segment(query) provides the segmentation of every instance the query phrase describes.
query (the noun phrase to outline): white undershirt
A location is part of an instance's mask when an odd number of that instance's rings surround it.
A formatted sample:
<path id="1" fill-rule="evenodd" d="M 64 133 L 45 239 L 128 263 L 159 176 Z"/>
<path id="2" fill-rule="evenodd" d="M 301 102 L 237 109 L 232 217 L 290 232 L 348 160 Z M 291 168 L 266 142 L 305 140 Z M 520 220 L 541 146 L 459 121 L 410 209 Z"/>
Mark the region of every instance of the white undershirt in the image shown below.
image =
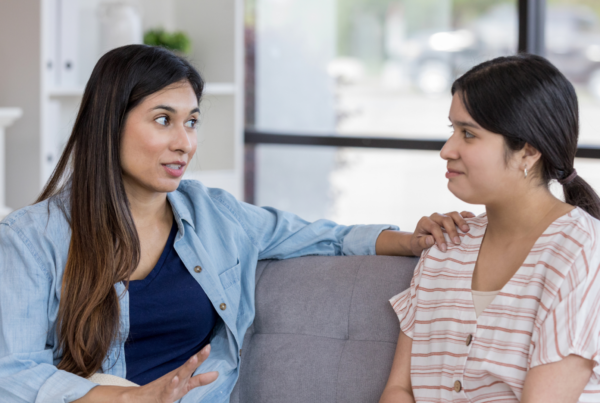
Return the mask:
<path id="1" fill-rule="evenodd" d="M 472 290 L 472 294 L 474 306 L 475 306 L 476 316 L 479 317 L 482 312 L 483 312 L 501 290 L 495 291 L 488 291 L 490 292 L 478 291 Z"/>

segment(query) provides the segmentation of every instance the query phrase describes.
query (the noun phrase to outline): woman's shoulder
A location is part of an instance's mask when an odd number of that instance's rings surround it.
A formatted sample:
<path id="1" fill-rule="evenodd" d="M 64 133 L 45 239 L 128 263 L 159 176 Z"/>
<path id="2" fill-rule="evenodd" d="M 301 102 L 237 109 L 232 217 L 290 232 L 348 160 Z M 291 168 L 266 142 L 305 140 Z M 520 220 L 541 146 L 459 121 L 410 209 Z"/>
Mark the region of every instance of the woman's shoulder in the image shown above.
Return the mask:
<path id="1" fill-rule="evenodd" d="M 69 227 L 67 219 L 68 211 L 68 205 L 63 198 L 57 196 L 52 198 L 24 207 L 12 212 L 0 221 L 0 225 L 18 232 L 28 230 L 38 231 L 42 228 Z"/>
<path id="2" fill-rule="evenodd" d="M 13 270 L 19 267 L 26 269 L 31 269 L 35 267 L 41 268 L 47 277 L 52 278 L 56 271 L 55 262 L 64 260 L 69 249 L 71 232 L 69 223 L 65 215 L 68 210 L 62 210 L 66 207 L 55 199 L 40 202 L 17 210 L 11 213 L 0 222 L 0 252 L 5 258 L 0 264 L 0 269 Z"/>
<path id="3" fill-rule="evenodd" d="M 475 217 L 465 219 L 470 228 L 470 233 L 472 229 L 478 232 L 485 231 L 486 227 L 487 227 L 488 223 L 487 213 L 485 212 L 481 214 L 480 214 Z"/>
<path id="4" fill-rule="evenodd" d="M 582 209 L 577 207 L 553 222 L 544 233 L 538 245 L 537 255 L 562 278 L 571 277 L 571 281 L 565 283 L 565 287 L 572 283 L 578 283 L 592 279 L 600 280 L 597 275 L 600 270 L 600 246 L 599 242 L 600 226 L 600 221 L 589 214 Z"/>
<path id="5" fill-rule="evenodd" d="M 585 251 L 599 251 L 600 220 L 596 219 L 584 210 L 577 207 L 566 214 L 554 221 L 549 227 L 545 234 L 546 237 L 552 238 L 555 243 L 568 248 L 574 252 Z"/>

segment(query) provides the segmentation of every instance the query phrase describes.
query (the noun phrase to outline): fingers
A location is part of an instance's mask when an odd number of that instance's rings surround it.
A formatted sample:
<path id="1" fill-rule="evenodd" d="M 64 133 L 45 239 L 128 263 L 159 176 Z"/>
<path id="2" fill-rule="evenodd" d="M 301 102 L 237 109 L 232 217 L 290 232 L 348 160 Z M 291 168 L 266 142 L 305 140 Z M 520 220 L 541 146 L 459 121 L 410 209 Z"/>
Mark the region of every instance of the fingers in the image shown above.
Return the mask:
<path id="1" fill-rule="evenodd" d="M 466 211 L 464 211 L 459 214 L 464 218 L 473 218 L 477 216 L 474 213 Z"/>
<path id="2" fill-rule="evenodd" d="M 457 226 L 464 232 L 469 232 L 469 227 L 467 223 L 464 219 L 462 215 L 457 212 L 451 212 L 444 215 L 446 216 L 441 223 L 455 244 L 460 244 L 460 237 L 456 229 Z"/>
<path id="3" fill-rule="evenodd" d="M 436 213 L 430 217 L 425 217 L 419 222 L 419 226 L 423 232 L 426 232 L 422 238 L 427 238 L 423 241 L 427 244 L 431 241 L 431 239 L 427 240 L 428 237 L 433 237 L 434 241 L 443 252 L 447 252 L 447 246 L 445 238 L 443 233 L 441 229 L 441 224 L 446 217 Z M 432 246 L 431 244 L 426 247 Z"/>
<path id="4" fill-rule="evenodd" d="M 184 364 L 176 371 L 176 376 L 181 380 L 185 380 L 189 379 L 196 370 L 208 357 L 211 349 L 210 344 L 204 347 L 201 351 L 193 356 Z"/>
<path id="5" fill-rule="evenodd" d="M 218 378 L 219 374 L 216 370 L 211 372 L 205 373 L 194 376 L 189 380 L 188 385 L 190 390 L 200 386 L 204 386 L 213 382 Z"/>

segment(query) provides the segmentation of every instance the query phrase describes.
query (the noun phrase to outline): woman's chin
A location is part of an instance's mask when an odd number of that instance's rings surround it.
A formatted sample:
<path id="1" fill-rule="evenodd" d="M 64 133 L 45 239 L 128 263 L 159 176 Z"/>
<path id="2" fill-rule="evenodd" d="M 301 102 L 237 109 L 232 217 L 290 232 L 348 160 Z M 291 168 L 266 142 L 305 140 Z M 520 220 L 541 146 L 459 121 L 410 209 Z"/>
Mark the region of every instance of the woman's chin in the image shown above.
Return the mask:
<path id="1" fill-rule="evenodd" d="M 449 180 L 448 187 L 449 191 L 456 197 L 460 200 L 466 203 L 471 204 L 482 204 L 478 203 L 472 192 L 469 192 L 453 183 Z"/>
<path id="2" fill-rule="evenodd" d="M 181 181 L 181 177 L 179 178 L 172 178 L 164 179 L 157 181 L 150 186 L 148 186 L 151 190 L 157 193 L 169 193 L 174 191 L 178 188 Z"/>

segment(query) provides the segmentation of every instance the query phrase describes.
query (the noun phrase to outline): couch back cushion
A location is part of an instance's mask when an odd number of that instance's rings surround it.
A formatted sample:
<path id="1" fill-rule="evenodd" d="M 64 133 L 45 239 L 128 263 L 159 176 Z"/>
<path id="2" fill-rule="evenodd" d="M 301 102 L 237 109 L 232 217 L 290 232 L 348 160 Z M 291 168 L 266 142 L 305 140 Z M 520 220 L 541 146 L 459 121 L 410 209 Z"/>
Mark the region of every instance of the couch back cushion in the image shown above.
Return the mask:
<path id="1" fill-rule="evenodd" d="M 357 403 L 378 402 L 389 374 L 399 333 L 399 322 L 388 301 L 393 296 L 409 287 L 417 258 L 374 256 L 321 257 L 311 256 L 279 261 L 262 261 L 257 268 L 256 313 L 254 324 L 247 332 L 244 340 L 239 379 L 231 399 L 231 403 L 342 403 Z"/>

